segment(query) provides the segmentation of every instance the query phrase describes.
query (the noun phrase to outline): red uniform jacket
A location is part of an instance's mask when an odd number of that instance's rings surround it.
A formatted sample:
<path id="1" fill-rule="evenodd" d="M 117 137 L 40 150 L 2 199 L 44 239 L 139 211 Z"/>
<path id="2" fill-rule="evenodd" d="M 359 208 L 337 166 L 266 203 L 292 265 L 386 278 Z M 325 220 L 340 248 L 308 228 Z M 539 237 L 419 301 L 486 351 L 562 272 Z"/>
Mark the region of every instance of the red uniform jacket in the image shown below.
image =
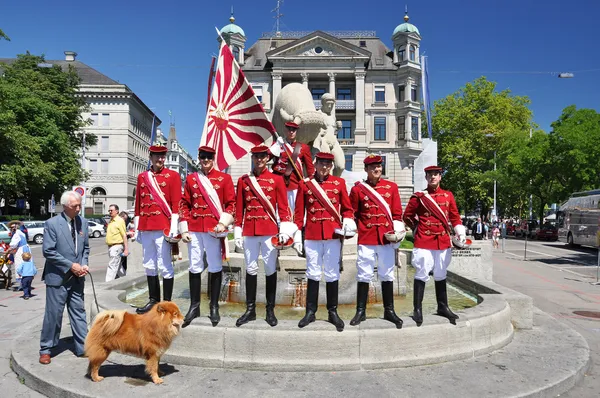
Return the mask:
<path id="1" fill-rule="evenodd" d="M 275 235 L 279 232 L 277 224 L 273 222 L 259 200 L 249 186 L 244 182 L 245 176 L 239 178 L 237 185 L 236 218 L 235 227 L 243 227 L 242 236 L 262 236 Z M 256 177 L 258 184 L 261 188 L 275 210 L 279 215 L 281 222 L 292 222 L 292 216 L 288 204 L 285 184 L 281 176 L 278 176 L 265 169 L 260 176 Z"/>
<path id="2" fill-rule="evenodd" d="M 292 144 L 290 144 L 294 150 L 297 145 L 301 145 L 301 149 L 298 158 L 306 170 L 301 170 L 303 174 L 304 178 L 314 175 L 315 170 L 311 155 L 311 151 L 308 145 L 296 141 Z M 289 160 L 286 152 L 282 150 L 281 157 L 277 158 L 274 158 L 272 170 L 274 174 L 283 176 L 287 168 L 287 165 Z M 287 187 L 287 190 L 294 190 L 298 189 L 299 178 L 293 168 Z"/>
<path id="3" fill-rule="evenodd" d="M 152 197 L 150 189 L 145 183 L 140 173 L 137 179 L 135 206 L 135 216 L 139 216 L 138 230 L 143 231 L 150 231 L 163 230 L 170 227 L 170 215 L 165 215 L 158 203 L 159 198 Z M 172 213 L 177 214 L 179 210 L 179 205 L 181 198 L 181 179 L 178 173 L 172 170 L 163 167 L 159 172 L 155 172 L 151 171 L 154 175 L 171 209 Z"/>
<path id="4" fill-rule="evenodd" d="M 388 221 L 385 213 L 385 209 L 381 208 L 364 194 L 359 186 L 355 185 L 351 190 L 350 195 L 350 201 L 352 205 L 357 222 L 358 232 L 358 244 L 369 245 L 382 245 L 390 243 L 384 236 L 384 234 L 393 230 L 393 226 Z M 402 221 L 402 207 L 397 184 L 387 179 L 381 179 L 374 185 L 366 181 L 377 193 L 379 193 L 388 204 L 391 211 L 393 220 Z"/>
<path id="5" fill-rule="evenodd" d="M 306 221 L 305 240 L 330 240 L 339 237 L 334 235 L 334 230 L 342 227 L 337 217 L 327 211 L 302 180 L 299 185 L 297 196 L 296 197 L 294 221 L 300 230 L 304 225 L 305 212 L 306 214 Z M 353 218 L 353 212 L 347 191 L 345 180 L 339 177 L 328 175 L 324 181 L 318 182 L 334 206 L 342 216 L 342 218 Z"/>
<path id="6" fill-rule="evenodd" d="M 433 250 L 443 250 L 451 247 L 451 241 L 446 229 L 440 220 L 427 211 L 416 196 L 412 196 L 405 210 L 404 217 L 404 221 L 406 225 L 413 229 L 414 239 L 414 247 L 419 248 Z M 453 227 L 462 224 L 453 194 L 449 191 L 444 190 L 438 187 L 435 191 L 428 187 L 427 191 L 436 202 L 449 220 Z"/>
<path id="7" fill-rule="evenodd" d="M 179 206 L 180 221 L 187 221 L 189 231 L 194 232 L 207 232 L 214 229 L 220 219 L 214 216 L 208 204 L 208 198 L 203 197 L 199 188 L 200 182 L 196 176 L 196 172 L 187 176 L 184 189 L 184 193 Z M 207 176 L 218 195 L 223 211 L 235 217 L 235 192 L 232 179 L 230 175 L 216 170 L 213 168 Z"/>

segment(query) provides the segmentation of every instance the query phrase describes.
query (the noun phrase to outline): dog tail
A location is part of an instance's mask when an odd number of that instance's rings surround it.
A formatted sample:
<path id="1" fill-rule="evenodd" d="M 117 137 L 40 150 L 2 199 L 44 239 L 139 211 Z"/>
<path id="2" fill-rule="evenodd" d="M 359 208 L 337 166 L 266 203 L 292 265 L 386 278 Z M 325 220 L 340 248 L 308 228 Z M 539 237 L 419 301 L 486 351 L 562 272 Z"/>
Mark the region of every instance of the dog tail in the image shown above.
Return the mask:
<path id="1" fill-rule="evenodd" d="M 117 333 L 121 326 L 123 322 L 126 311 L 122 310 L 111 310 L 107 311 L 103 311 L 97 315 L 94 321 L 91 329 L 90 334 L 94 333 L 107 337 L 112 336 Z"/>

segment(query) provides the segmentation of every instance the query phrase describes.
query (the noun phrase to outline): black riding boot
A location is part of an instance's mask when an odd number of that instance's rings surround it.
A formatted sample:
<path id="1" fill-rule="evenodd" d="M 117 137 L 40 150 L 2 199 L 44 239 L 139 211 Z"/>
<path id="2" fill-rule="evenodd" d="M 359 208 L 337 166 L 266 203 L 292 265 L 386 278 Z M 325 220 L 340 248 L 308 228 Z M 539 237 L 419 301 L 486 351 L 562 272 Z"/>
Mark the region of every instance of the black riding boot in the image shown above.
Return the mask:
<path id="1" fill-rule="evenodd" d="M 435 286 L 437 302 L 438 305 L 437 314 L 450 320 L 450 321 L 454 321 L 460 317 L 453 313 L 448 306 L 446 279 L 439 281 L 435 281 Z"/>
<path id="2" fill-rule="evenodd" d="M 210 273 L 209 276 L 211 285 L 210 302 L 210 314 L 209 318 L 214 328 L 220 321 L 219 306 L 219 299 L 221 290 L 222 276 L 222 271 L 215 273 Z"/>
<path id="3" fill-rule="evenodd" d="M 422 307 L 422 303 L 424 295 L 425 287 L 426 283 L 420 280 L 414 279 L 413 298 L 413 308 L 414 310 L 413 315 L 413 319 L 416 323 L 420 327 L 423 322 Z"/>
<path id="4" fill-rule="evenodd" d="M 190 302 L 190 306 L 188 311 L 185 316 L 184 321 L 182 327 L 184 328 L 188 326 L 192 321 L 194 319 L 200 316 L 201 287 L 201 273 L 195 273 L 189 272 Z"/>
<path id="5" fill-rule="evenodd" d="M 361 282 L 357 282 L 357 302 L 356 313 L 350 322 L 350 325 L 355 326 L 366 320 L 366 307 L 368 298 L 369 288 L 369 283 Z"/>
<path id="6" fill-rule="evenodd" d="M 246 291 L 246 303 L 247 307 L 246 311 L 236 322 L 236 326 L 238 327 L 251 321 L 256 320 L 256 301 L 257 279 L 257 275 L 251 275 L 246 272 L 246 279 L 245 283 Z"/>
<path id="7" fill-rule="evenodd" d="M 268 324 L 273 327 L 277 325 L 278 321 L 275 315 L 274 310 L 276 298 L 277 276 L 277 271 L 275 273 L 266 277 L 266 317 L 265 319 Z"/>
<path id="8" fill-rule="evenodd" d="M 310 323 L 315 322 L 316 318 L 315 315 L 317 311 L 318 305 L 319 281 L 315 281 L 309 278 L 307 282 L 306 301 L 306 314 L 299 322 L 297 327 L 302 328 L 306 326 Z"/>
<path id="9" fill-rule="evenodd" d="M 143 314 L 151 310 L 154 305 L 160 302 L 160 282 L 158 276 L 147 276 L 147 280 L 149 296 L 149 300 L 147 304 L 143 307 L 137 308 L 136 311 L 137 314 Z"/>
<path id="10" fill-rule="evenodd" d="M 163 297 L 165 301 L 171 301 L 172 297 L 173 288 L 174 282 L 174 278 L 167 279 L 163 278 Z"/>
<path id="11" fill-rule="evenodd" d="M 338 288 L 339 284 L 338 280 L 333 282 L 327 282 L 326 285 L 327 302 L 328 316 L 328 321 L 334 325 L 339 332 L 343 331 L 345 325 L 342 319 L 338 316 L 337 312 L 338 300 Z"/>
<path id="12" fill-rule="evenodd" d="M 381 281 L 382 291 L 382 295 L 384 306 L 384 319 L 389 321 L 395 324 L 397 329 L 401 329 L 403 324 L 402 319 L 398 317 L 394 310 L 393 287 L 393 281 Z"/>

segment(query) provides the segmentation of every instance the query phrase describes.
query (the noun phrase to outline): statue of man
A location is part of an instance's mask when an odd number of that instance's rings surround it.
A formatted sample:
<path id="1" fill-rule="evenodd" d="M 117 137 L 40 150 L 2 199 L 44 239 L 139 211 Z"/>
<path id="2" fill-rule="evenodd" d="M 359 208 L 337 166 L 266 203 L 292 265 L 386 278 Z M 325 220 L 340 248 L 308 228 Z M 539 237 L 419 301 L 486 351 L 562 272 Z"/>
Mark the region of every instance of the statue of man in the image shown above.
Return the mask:
<path id="1" fill-rule="evenodd" d="M 335 168 L 333 172 L 333 175 L 340 176 L 345 167 L 345 158 L 344 153 L 337 139 L 337 132 L 341 127 L 341 122 L 337 121 L 334 113 L 335 99 L 332 93 L 325 93 L 321 98 L 321 109 L 319 110 L 323 115 L 323 119 L 325 123 L 325 128 L 321 128 L 321 130 L 313 143 L 313 147 L 319 152 L 333 153 L 334 157 L 334 162 Z"/>

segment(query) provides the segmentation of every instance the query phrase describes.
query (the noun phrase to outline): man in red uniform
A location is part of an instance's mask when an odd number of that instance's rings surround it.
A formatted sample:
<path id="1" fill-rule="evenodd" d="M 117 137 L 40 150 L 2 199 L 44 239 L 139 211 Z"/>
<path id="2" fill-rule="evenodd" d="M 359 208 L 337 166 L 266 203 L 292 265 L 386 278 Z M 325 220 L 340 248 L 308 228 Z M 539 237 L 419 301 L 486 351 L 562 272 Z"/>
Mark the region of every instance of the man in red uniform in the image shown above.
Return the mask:
<path id="1" fill-rule="evenodd" d="M 296 202 L 294 220 L 299 230 L 306 226 L 305 235 L 305 244 L 307 271 L 306 313 L 297 326 L 301 328 L 314 321 L 318 306 L 319 284 L 323 267 L 326 281 L 328 320 L 341 332 L 344 328 L 344 323 L 337 314 L 338 296 L 338 283 L 340 276 L 339 266 L 341 245 L 340 236 L 335 233 L 336 229 L 344 229 L 348 232 L 356 232 L 356 225 L 353 218 L 353 212 L 347 191 L 345 180 L 331 175 L 334 158 L 333 154 L 320 152 L 316 156 L 316 172 L 313 178 L 300 181 Z M 297 231 L 294 237 L 294 244 L 297 251 L 302 252 L 302 243 L 300 231 Z"/>
<path id="2" fill-rule="evenodd" d="M 139 174 L 137 180 L 134 223 L 135 229 L 134 239 L 142 243 L 143 263 L 147 277 L 149 293 L 149 302 L 143 307 L 137 309 L 137 313 L 142 314 L 150 310 L 154 305 L 160 301 L 160 285 L 158 271 L 163 275 L 163 292 L 164 300 L 171 300 L 172 295 L 174 271 L 171 256 L 171 244 L 164 239 L 167 232 L 169 237 L 175 237 L 178 233 L 178 212 L 181 195 L 181 179 L 178 173 L 164 167 L 164 162 L 166 158 L 167 148 L 163 146 L 150 146 L 151 169 Z"/>
<path id="3" fill-rule="evenodd" d="M 221 291 L 222 273 L 222 261 L 226 246 L 225 238 L 220 238 L 214 235 L 226 233 L 228 227 L 233 224 L 235 212 L 235 193 L 233 183 L 230 175 L 214 169 L 214 162 L 215 150 L 207 146 L 201 146 L 198 155 L 201 168 L 199 172 L 188 175 L 185 183 L 184 192 L 179 209 L 180 219 L 179 228 L 182 235 L 182 241 L 188 243 L 189 263 L 190 307 L 184 319 L 183 327 L 189 326 L 193 319 L 200 316 L 201 274 L 204 269 L 203 257 L 205 252 L 208 267 L 210 290 L 210 319 L 214 327 L 220 322 L 218 299 Z"/>
<path id="4" fill-rule="evenodd" d="M 437 314 L 453 321 L 459 318 L 448 306 L 446 279 L 447 269 L 451 260 L 451 243 L 449 223 L 454 227 L 454 231 L 463 243 L 466 239 L 465 228 L 462 224 L 453 193 L 440 188 L 442 168 L 437 166 L 429 166 L 424 169 L 428 185 L 426 191 L 415 193 L 410 199 L 404 214 L 404 221 L 414 232 L 414 246 L 412 258 L 412 264 L 416 270 L 414 282 L 414 296 L 413 301 L 414 309 L 413 318 L 419 327 L 423 323 L 422 302 L 426 283 L 429 279 L 429 273 L 433 271 L 438 309 Z"/>
<path id="5" fill-rule="evenodd" d="M 269 148 L 263 145 L 251 149 L 252 156 L 253 170 L 251 174 L 240 177 L 237 184 L 236 217 L 234 232 L 235 246 L 244 251 L 246 267 L 246 297 L 247 311 L 235 322 L 238 327 L 248 322 L 256 319 L 256 298 L 258 263 L 259 254 L 262 255 L 265 269 L 266 281 L 266 320 L 269 325 L 276 326 L 278 322 L 274 312 L 276 296 L 277 274 L 276 269 L 277 251 L 271 240 L 276 234 L 280 245 L 292 239 L 297 229 L 292 220 L 292 216 L 287 202 L 285 185 L 282 177 L 273 174 L 267 168 L 267 163 L 269 159 Z M 278 226 L 278 218 L 282 223 Z"/>
<path id="6" fill-rule="evenodd" d="M 275 145 L 271 146 L 271 151 L 275 157 L 272 169 L 274 174 L 283 176 L 287 190 L 288 203 L 293 213 L 295 202 L 299 181 L 308 176 L 312 176 L 315 172 L 310 149 L 307 145 L 296 141 L 296 137 L 299 126 L 293 122 L 286 122 L 286 140 L 280 137 Z M 289 159 L 288 153 L 292 156 L 293 162 Z"/>
<path id="7" fill-rule="evenodd" d="M 357 292 L 357 311 L 350 323 L 353 327 L 366 319 L 366 307 L 370 283 L 374 275 L 374 269 L 376 262 L 381 286 L 384 305 L 384 319 L 394 323 L 399 330 L 404 322 L 395 314 L 393 289 L 394 269 L 396 262 L 396 251 L 405 235 L 405 228 L 402 219 L 402 208 L 397 184 L 389 180 L 382 179 L 382 157 L 371 154 L 365 158 L 364 163 L 367 174 L 367 180 L 357 182 L 350 192 L 350 200 L 358 223 Z"/>

